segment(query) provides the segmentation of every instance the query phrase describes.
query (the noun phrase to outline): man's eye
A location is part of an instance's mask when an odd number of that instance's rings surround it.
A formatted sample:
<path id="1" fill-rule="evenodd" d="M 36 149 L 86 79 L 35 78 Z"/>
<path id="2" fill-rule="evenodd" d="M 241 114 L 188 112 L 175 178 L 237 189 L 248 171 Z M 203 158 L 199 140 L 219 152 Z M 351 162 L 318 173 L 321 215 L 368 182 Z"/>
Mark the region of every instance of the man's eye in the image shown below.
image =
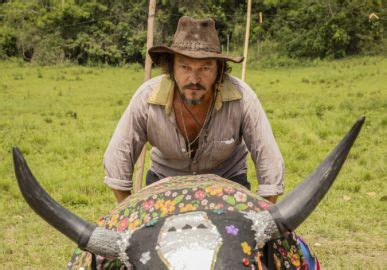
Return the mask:
<path id="1" fill-rule="evenodd" d="M 185 70 L 189 69 L 187 68 L 189 67 L 185 65 L 181 65 L 181 68 Z"/>

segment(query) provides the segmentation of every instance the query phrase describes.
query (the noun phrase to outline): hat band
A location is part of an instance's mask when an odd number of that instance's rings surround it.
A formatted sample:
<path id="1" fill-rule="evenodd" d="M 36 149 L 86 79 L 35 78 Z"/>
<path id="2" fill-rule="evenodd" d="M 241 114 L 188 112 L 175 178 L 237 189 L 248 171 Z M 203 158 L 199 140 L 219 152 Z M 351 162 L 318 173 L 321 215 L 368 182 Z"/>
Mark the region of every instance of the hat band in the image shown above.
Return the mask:
<path id="1" fill-rule="evenodd" d="M 220 52 L 219 48 L 216 48 L 211 46 L 207 43 L 191 41 L 185 41 L 181 42 L 175 43 L 170 47 L 178 49 L 183 49 L 193 51 L 203 51 L 220 53 Z"/>

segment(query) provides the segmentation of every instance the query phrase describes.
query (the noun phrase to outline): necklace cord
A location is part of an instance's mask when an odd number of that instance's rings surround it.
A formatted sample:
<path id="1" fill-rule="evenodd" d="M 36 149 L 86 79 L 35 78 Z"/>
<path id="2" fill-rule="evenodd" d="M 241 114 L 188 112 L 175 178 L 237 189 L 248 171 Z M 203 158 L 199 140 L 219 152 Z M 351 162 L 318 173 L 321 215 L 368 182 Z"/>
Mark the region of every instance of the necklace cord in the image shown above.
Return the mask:
<path id="1" fill-rule="evenodd" d="M 204 129 L 207 133 L 207 127 L 212 115 L 212 113 L 219 90 L 219 87 L 221 83 L 223 78 L 224 63 L 222 60 L 221 74 L 220 78 L 218 80 L 215 84 L 214 91 L 215 92 L 211 99 L 211 104 L 209 109 L 207 112 L 205 121 L 202 126 L 194 115 L 189 109 L 186 105 L 183 100 L 180 92 L 178 92 L 179 100 L 180 98 L 180 103 L 183 104 L 183 105 L 197 125 L 200 129 L 200 130 L 197 136 L 191 141 L 189 139 L 187 130 L 183 114 L 182 106 L 180 106 L 180 115 L 182 120 L 184 131 L 185 138 L 187 142 L 188 153 L 190 159 L 192 153 L 191 146 L 196 143 L 203 131 Z"/>

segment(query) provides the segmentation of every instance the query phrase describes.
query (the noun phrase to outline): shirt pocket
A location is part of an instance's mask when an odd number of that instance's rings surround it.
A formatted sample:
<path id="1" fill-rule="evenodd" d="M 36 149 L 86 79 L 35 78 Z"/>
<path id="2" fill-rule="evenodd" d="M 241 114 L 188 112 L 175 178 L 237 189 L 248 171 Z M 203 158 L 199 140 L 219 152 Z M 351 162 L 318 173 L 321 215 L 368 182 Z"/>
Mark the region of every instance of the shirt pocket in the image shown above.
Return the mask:
<path id="1" fill-rule="evenodd" d="M 213 142 L 213 145 L 211 153 L 211 158 L 216 161 L 223 161 L 229 158 L 235 149 L 237 144 L 237 141 L 232 137 L 233 138 L 222 140 L 218 140 Z"/>

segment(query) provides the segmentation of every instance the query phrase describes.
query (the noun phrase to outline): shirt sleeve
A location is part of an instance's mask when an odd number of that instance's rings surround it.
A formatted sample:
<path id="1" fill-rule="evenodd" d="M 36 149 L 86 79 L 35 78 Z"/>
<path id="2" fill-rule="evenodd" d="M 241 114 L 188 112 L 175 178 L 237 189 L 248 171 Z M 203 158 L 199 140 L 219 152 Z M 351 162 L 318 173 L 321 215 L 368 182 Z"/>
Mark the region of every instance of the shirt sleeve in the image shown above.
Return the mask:
<path id="1" fill-rule="evenodd" d="M 134 169 L 134 165 L 138 158 L 144 145 L 147 141 L 146 128 L 148 105 L 140 88 L 132 98 L 130 103 L 121 118 L 110 141 L 107 149 L 104 155 L 104 161 L 103 161 L 105 172 L 104 182 L 112 189 L 127 191 L 133 189 L 132 178 Z"/>
<path id="2" fill-rule="evenodd" d="M 270 196 L 283 194 L 284 188 L 284 161 L 277 145 L 270 125 L 262 106 L 254 92 L 246 85 L 247 89 L 244 92 L 245 97 L 243 99 L 243 115 L 242 130 L 243 138 L 255 164 L 256 172 L 259 184 L 257 194 L 263 196 Z"/>

